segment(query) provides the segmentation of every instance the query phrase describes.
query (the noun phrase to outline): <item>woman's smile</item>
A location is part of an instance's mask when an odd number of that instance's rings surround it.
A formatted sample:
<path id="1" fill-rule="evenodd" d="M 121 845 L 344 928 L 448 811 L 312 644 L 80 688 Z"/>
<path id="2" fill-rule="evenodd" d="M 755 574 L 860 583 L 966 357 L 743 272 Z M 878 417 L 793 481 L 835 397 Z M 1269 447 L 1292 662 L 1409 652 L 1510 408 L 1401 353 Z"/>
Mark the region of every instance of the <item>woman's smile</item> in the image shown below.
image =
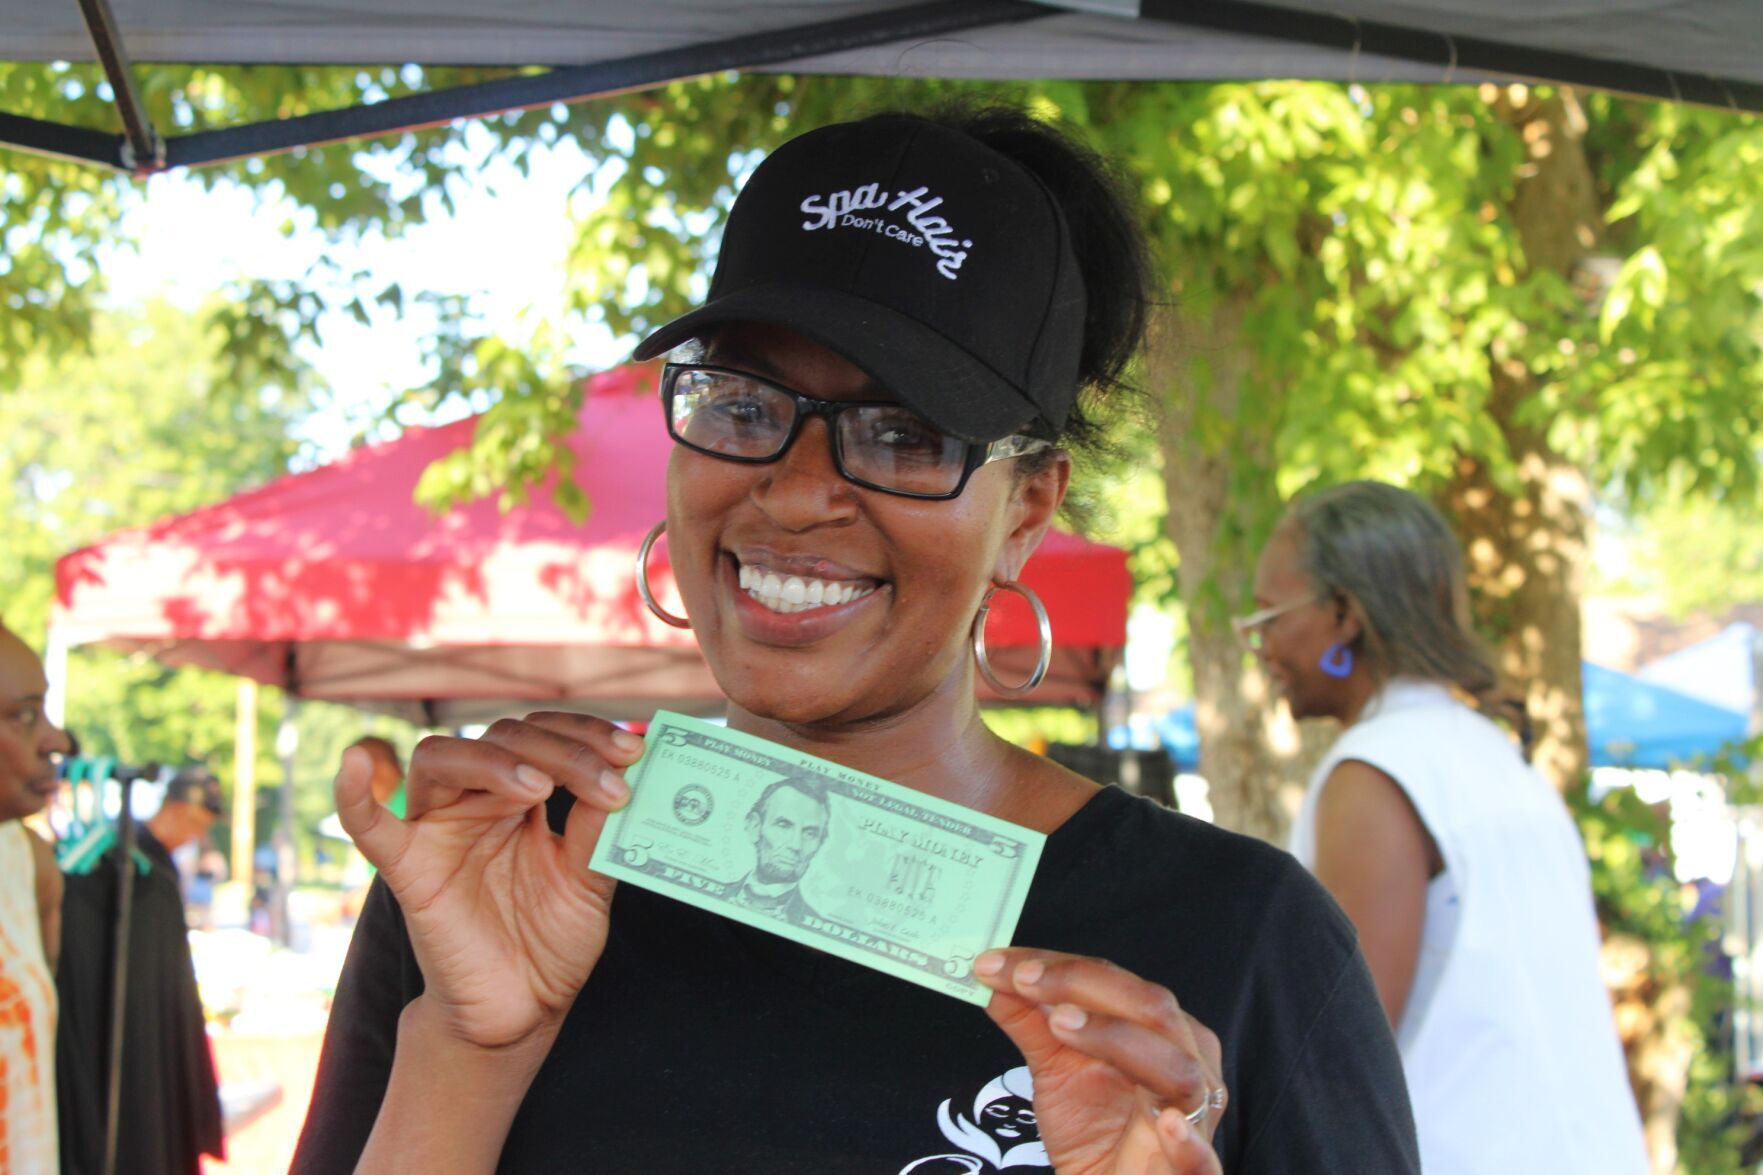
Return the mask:
<path id="1" fill-rule="evenodd" d="M 787 556 L 760 548 L 746 548 L 740 553 L 724 552 L 721 581 L 744 636 L 760 644 L 800 647 L 813 644 L 842 629 L 874 609 L 885 606 L 891 585 L 885 580 L 856 573 L 832 560 L 810 555 Z"/>

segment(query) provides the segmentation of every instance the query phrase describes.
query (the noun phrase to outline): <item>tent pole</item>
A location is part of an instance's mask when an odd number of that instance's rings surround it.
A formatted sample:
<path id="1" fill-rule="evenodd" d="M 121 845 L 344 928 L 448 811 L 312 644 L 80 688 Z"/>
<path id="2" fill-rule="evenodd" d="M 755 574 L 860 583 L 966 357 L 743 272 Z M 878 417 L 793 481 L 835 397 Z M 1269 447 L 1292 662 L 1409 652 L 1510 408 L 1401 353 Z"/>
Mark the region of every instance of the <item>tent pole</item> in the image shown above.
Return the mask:
<path id="1" fill-rule="evenodd" d="M 173 137 L 166 142 L 167 167 L 197 166 L 349 139 L 421 129 L 461 119 L 583 101 L 716 72 L 784 64 L 791 61 L 875 45 L 930 39 L 980 27 L 1027 21 L 1055 15 L 1059 10 L 1024 0 L 932 0 L 926 3 L 790 29 L 770 31 L 589 65 L 558 68 L 549 71 L 391 99 L 367 106 Z"/>
<path id="2" fill-rule="evenodd" d="M 124 768 L 114 775 L 120 786 L 120 802 L 115 849 L 118 863 L 117 910 L 113 931 L 110 1028 L 107 1055 L 104 1146 L 101 1175 L 114 1175 L 117 1166 L 129 963 L 135 864 L 136 825 L 132 813 L 132 787 L 139 772 Z"/>
<path id="3" fill-rule="evenodd" d="M 95 163 L 119 170 L 126 170 L 122 163 L 123 136 L 69 125 L 0 112 L 0 147 L 11 147 L 35 154 L 82 163 Z"/>
<path id="4" fill-rule="evenodd" d="M 79 0 L 79 5 L 99 59 L 112 88 L 116 108 L 124 126 L 125 136 L 119 162 L 126 169 L 142 175 L 163 169 L 165 158 L 164 144 L 151 122 L 135 82 L 131 65 L 108 0 Z"/>
<path id="5" fill-rule="evenodd" d="M 1752 687 L 1748 729 L 1747 733 L 1753 738 L 1763 737 L 1763 625 L 1753 626 L 1750 653 L 1751 657 Z M 1755 755 L 1749 765 L 1749 776 L 1753 783 L 1763 785 L 1763 755 Z"/>
<path id="6" fill-rule="evenodd" d="M 57 727 L 65 727 L 68 672 L 70 644 L 66 627 L 57 625 L 51 620 L 47 634 L 43 660 L 48 687 L 44 703 L 44 712 L 49 721 Z"/>
<path id="7" fill-rule="evenodd" d="M 284 946 L 291 945 L 290 895 L 295 869 L 295 855 L 292 834 L 294 820 L 295 756 L 298 746 L 297 718 L 300 699 L 291 691 L 284 694 L 285 707 L 277 737 L 276 749 L 281 760 L 283 778 L 278 799 L 278 816 L 273 837 L 276 865 L 271 912 L 272 939 Z"/>
<path id="8" fill-rule="evenodd" d="M 235 885 L 242 883 L 248 905 L 256 842 L 256 740 L 258 709 L 257 681 L 245 677 L 238 684 L 236 707 L 235 746 L 231 839 L 231 878 Z"/>

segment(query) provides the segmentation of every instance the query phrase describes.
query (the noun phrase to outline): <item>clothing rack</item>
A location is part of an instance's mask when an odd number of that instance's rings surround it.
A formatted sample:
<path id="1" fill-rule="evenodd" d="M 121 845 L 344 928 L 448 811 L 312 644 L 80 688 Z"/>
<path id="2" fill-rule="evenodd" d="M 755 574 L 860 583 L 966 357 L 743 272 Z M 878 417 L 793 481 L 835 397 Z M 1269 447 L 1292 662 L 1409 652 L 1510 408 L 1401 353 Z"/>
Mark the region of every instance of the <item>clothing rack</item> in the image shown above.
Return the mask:
<path id="1" fill-rule="evenodd" d="M 127 771 L 118 774 L 121 790 L 121 803 L 117 821 L 117 846 L 122 859 L 118 872 L 118 901 L 114 937 L 110 1033 L 107 1052 L 108 1057 L 105 1135 L 102 1175 L 114 1175 L 117 1160 L 130 936 L 132 923 L 133 889 L 137 870 L 127 866 L 135 851 L 136 825 L 131 808 L 132 789 L 138 773 Z"/>
<path id="2" fill-rule="evenodd" d="M 105 1104 L 105 1128 L 101 1175 L 115 1175 L 119 1144 L 121 1096 L 135 877 L 149 867 L 137 848 L 137 824 L 132 811 L 133 787 L 141 779 L 157 780 L 163 772 L 157 763 L 138 767 L 121 766 L 110 758 L 74 758 L 63 762 L 62 775 L 74 788 L 68 843 L 59 863 L 70 871 L 87 872 L 113 847 L 124 864 L 118 869 L 116 916 L 112 932 L 113 943 Z M 106 811 L 106 793 L 111 782 L 117 784 L 120 802 L 113 821 Z M 82 783 L 90 784 L 92 794 L 89 811 L 82 814 L 78 793 Z M 132 859 L 136 868 L 125 866 Z"/>

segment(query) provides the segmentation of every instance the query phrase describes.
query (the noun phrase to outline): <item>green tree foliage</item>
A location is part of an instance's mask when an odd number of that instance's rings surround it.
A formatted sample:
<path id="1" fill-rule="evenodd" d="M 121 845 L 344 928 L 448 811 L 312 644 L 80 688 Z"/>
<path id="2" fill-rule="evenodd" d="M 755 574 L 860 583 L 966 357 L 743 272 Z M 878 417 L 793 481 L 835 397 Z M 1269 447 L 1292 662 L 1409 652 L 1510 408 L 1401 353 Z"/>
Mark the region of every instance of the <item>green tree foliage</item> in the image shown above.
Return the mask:
<path id="1" fill-rule="evenodd" d="M 14 391 L 0 398 L 0 529 L 7 558 L 0 562 L 0 597 L 6 622 L 41 648 L 54 594 L 53 562 L 62 555 L 119 529 L 146 524 L 218 501 L 286 473 L 300 451 L 293 431 L 312 409 L 312 393 L 305 385 L 237 384 L 222 322 L 232 308 L 220 303 L 191 313 L 162 302 L 138 310 L 97 314 L 89 339 L 92 351 L 30 358 Z M 67 720 L 88 754 L 113 755 L 127 764 L 208 762 L 232 794 L 237 681 L 199 669 L 172 669 L 149 657 L 79 647 L 70 654 Z M 307 703 L 299 709 L 295 784 L 296 838 L 308 863 L 316 846 L 315 825 L 332 810 L 330 784 L 342 747 L 370 730 L 409 743 L 408 724 L 369 717 L 341 706 Z M 276 820 L 276 792 L 284 777 L 274 746 L 284 703 L 279 691 L 261 690 L 256 743 L 260 839 Z M 214 838 L 223 849 L 229 844 L 224 826 Z"/>
<path id="2" fill-rule="evenodd" d="M 96 166 L 5 150 L 0 187 L 0 395 L 17 384 L 27 358 L 88 347 L 104 294 L 102 257 L 106 249 L 129 247 L 122 220 L 128 206 L 154 186 Z M 452 209 L 455 192 L 471 181 L 481 161 L 463 147 L 464 128 L 456 126 L 362 143 L 327 145 L 191 171 L 190 175 L 209 188 L 230 183 L 258 193 L 267 205 L 293 206 L 283 232 L 309 227 L 341 242 L 371 231 L 393 236 L 438 209 Z M 402 67 L 157 66 L 136 70 L 142 99 L 156 127 L 166 136 L 335 109 L 504 75 L 511 71 Z M 328 264 L 327 281 L 251 283 L 221 312 L 232 329 L 229 356 L 240 376 L 285 378 L 293 371 L 289 342 L 313 337 L 320 314 L 331 306 L 365 315 L 370 301 L 401 309 L 405 291 L 368 285 L 366 275 L 341 273 Z M 109 87 L 98 66 L 0 62 L 0 106 L 12 113 L 106 131 L 117 130 Z M 516 158 L 553 114 L 541 112 L 498 121 Z"/>
<path id="3" fill-rule="evenodd" d="M 25 364 L 17 388 L 0 399 L 0 503 L 6 558 L 0 565 L 6 621 L 34 643 L 42 641 L 54 592 L 54 561 L 107 533 L 205 505 L 285 472 L 297 448 L 290 429 L 308 409 L 308 394 L 300 387 L 237 388 L 221 379 L 221 337 L 206 328 L 209 316 L 154 303 L 137 312 L 99 315 L 93 322 L 91 354 L 36 355 Z M 125 658 L 93 650 L 75 653 L 67 718 L 89 752 L 115 754 L 127 762 L 208 760 L 230 775 L 234 714 L 232 681 L 219 675 L 171 670 L 148 658 Z M 273 731 L 265 727 L 261 745 L 268 747 Z"/>
<path id="4" fill-rule="evenodd" d="M 1678 616 L 1696 613 L 1720 616 L 1736 602 L 1763 601 L 1763 494 L 1753 494 L 1747 502 L 1736 495 L 1716 502 L 1700 496 L 1674 494 L 1639 514 L 1635 566 L 1630 576 L 1638 586 L 1660 592 L 1669 610 Z"/>
<path id="5" fill-rule="evenodd" d="M 41 649 L 55 591 L 54 562 L 62 555 L 122 528 L 138 526 L 216 502 L 285 473 L 300 450 L 292 432 L 311 410 L 312 393 L 302 385 L 236 384 L 216 306 L 191 312 L 154 302 L 135 311 L 99 313 L 93 320 L 89 351 L 31 356 L 12 391 L 0 398 L 0 600 L 4 621 Z M 88 754 L 113 755 L 128 764 L 206 762 L 219 773 L 230 797 L 234 762 L 237 682 L 228 676 L 195 669 L 172 669 L 149 657 L 78 647 L 70 654 L 67 721 Z M 341 747 L 371 729 L 408 732 L 404 724 L 371 719 L 340 706 L 308 705 L 301 708 L 296 807 L 301 842 L 330 810 L 329 785 Z M 263 690 L 258 719 L 256 771 L 264 837 L 275 817 L 274 792 L 283 778 L 274 743 L 283 703 L 278 692 Z M 215 842 L 228 845 L 224 827 Z"/>
<path id="6" fill-rule="evenodd" d="M 1733 1012 L 1734 986 L 1714 965 L 1722 949 L 1723 915 L 1717 910 L 1692 919 L 1697 893 L 1676 883 L 1668 817 L 1626 788 L 1614 789 L 1595 801 L 1584 784 L 1565 793 L 1589 855 L 1594 898 L 1605 939 L 1603 970 L 1611 983 L 1618 1023 L 1629 1049 L 1632 1082 L 1654 1147 L 1655 1169 L 1694 1175 L 1720 1175 L 1741 1169 L 1740 1149 L 1763 1116 L 1763 1088 L 1734 1080 L 1727 1030 Z M 1725 774 L 1732 803 L 1756 803 L 1756 789 L 1728 759 L 1714 769 Z M 1763 740 L 1754 740 L 1744 749 L 1753 760 L 1763 751 Z"/>
<path id="7" fill-rule="evenodd" d="M 8 612 L 33 628 L 45 621 L 53 588 L 48 574 L 54 558 L 113 529 L 144 523 L 218 500 L 245 485 L 260 483 L 285 472 L 299 448 L 291 431 L 310 409 L 310 393 L 302 386 L 269 384 L 245 389 L 222 380 L 224 339 L 210 327 L 212 314 L 155 302 L 137 310 L 103 315 L 95 321 L 92 354 L 38 355 L 22 367 L 20 392 L 0 399 L 0 506 L 7 519 Z"/>
<path id="8" fill-rule="evenodd" d="M 1593 402 L 1597 427 L 1579 432 L 1577 451 L 1602 478 L 1617 480 L 1636 498 L 1674 488 L 1709 500 L 1756 501 L 1763 397 L 1758 395 L 1763 317 L 1759 313 L 1759 286 L 1763 273 L 1763 120 L 1666 107 L 1633 107 L 1605 99 L 1591 144 L 1600 161 L 1599 180 L 1611 197 L 1606 213 L 1621 269 L 1599 310 L 1596 337 L 1578 350 L 1567 391 Z M 1564 398 L 1544 403 L 1550 410 L 1569 412 L 1574 401 Z M 1577 430 L 1563 422 L 1561 434 L 1564 447 Z"/>

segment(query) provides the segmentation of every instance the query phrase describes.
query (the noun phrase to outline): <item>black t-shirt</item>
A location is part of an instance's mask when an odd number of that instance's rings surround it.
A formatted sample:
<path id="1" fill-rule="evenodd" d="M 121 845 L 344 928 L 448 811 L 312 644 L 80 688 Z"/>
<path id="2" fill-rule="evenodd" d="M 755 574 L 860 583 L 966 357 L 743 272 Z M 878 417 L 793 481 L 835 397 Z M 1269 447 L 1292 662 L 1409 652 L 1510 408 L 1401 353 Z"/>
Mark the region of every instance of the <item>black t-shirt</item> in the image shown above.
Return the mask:
<path id="1" fill-rule="evenodd" d="M 499 1168 L 502 1172 L 850 1172 L 927 1175 L 1044 1169 L 1023 1058 L 981 1009 L 634 887 L 621 885 L 614 900 L 608 945 L 512 1123 Z M 1319 886 L 1286 853 L 1105 788 L 1048 839 L 1015 939 L 1018 944 L 1102 957 L 1164 985 L 1222 1041 L 1230 1104 L 1214 1139 L 1226 1172 L 1417 1172 L 1417 1150 L 1398 1054 L 1349 922 Z M 423 986 L 396 904 L 377 881 L 357 928 L 338 991 L 293 1175 L 328 1175 L 353 1169 L 377 1115 L 392 1061 L 398 1015 Z"/>

